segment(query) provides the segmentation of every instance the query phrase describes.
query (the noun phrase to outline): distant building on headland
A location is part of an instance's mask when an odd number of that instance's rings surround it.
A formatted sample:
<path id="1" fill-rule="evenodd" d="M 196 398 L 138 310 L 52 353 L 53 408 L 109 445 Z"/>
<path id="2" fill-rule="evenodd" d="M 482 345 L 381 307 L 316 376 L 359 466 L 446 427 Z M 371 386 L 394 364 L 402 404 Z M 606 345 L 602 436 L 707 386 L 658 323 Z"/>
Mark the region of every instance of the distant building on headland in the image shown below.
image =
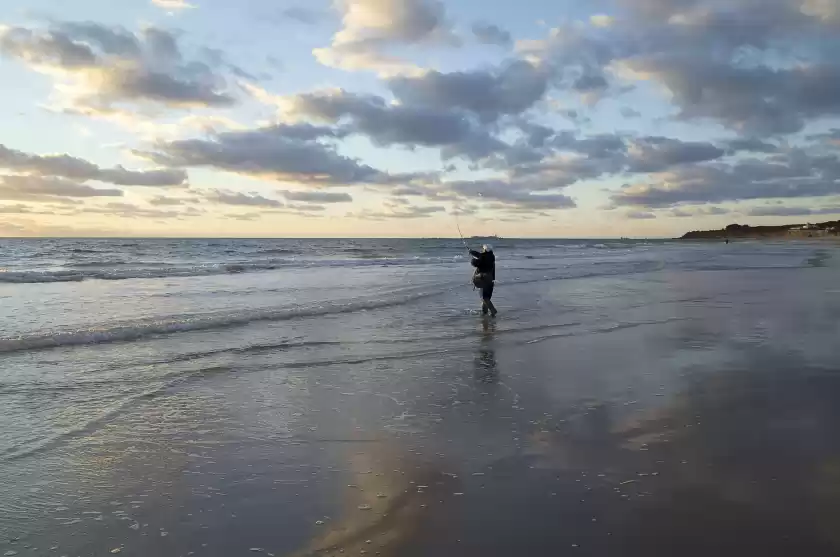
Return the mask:
<path id="1" fill-rule="evenodd" d="M 802 227 L 797 228 L 788 229 L 788 236 L 793 237 L 801 238 L 824 237 L 828 236 L 832 234 L 832 229 L 825 229 Z"/>
<path id="2" fill-rule="evenodd" d="M 791 227 L 788 231 L 788 236 L 800 238 L 814 238 L 832 236 L 837 236 L 837 227 L 826 227 L 815 224 L 809 223 L 805 225 Z"/>

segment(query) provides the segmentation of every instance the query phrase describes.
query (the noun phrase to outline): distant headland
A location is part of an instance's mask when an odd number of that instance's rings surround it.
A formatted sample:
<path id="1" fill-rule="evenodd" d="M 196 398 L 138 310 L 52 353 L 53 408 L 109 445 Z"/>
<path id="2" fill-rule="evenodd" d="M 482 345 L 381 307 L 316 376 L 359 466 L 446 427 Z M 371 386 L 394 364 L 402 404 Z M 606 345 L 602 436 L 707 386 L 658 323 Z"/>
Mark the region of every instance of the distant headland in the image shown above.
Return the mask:
<path id="1" fill-rule="evenodd" d="M 774 226 L 755 226 L 735 224 L 731 224 L 720 230 L 692 231 L 679 238 L 686 240 L 733 239 L 742 238 L 794 238 L 798 239 L 805 238 L 836 237 L 840 234 L 840 221 L 830 221 L 816 224 L 794 224 Z"/>

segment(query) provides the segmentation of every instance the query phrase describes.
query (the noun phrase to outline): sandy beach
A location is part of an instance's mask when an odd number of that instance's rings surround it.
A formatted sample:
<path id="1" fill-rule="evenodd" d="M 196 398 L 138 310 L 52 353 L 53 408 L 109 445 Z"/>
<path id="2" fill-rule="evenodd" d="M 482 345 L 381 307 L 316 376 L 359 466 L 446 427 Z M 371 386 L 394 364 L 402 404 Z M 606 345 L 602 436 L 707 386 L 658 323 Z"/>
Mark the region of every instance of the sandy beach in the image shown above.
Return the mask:
<path id="1" fill-rule="evenodd" d="M 798 245 L 734 247 L 742 268 L 724 266 L 715 246 L 641 246 L 605 255 L 602 248 L 583 248 L 613 271 L 631 260 L 660 262 L 647 270 L 538 281 L 551 268 L 571 263 L 568 253 L 548 261 L 525 255 L 500 260 L 499 319 L 476 316 L 473 292 L 461 286 L 409 302 L 225 329 L 203 329 L 134 340 L 2 353 L 5 445 L 0 470 L 0 555 L 312 556 L 707 555 L 835 555 L 840 549 L 836 520 L 840 514 L 840 377 L 837 365 L 840 294 L 835 252 Z M 405 267 L 347 270 L 354 283 L 365 287 L 404 284 Z M 412 275 L 424 287 L 464 273 L 463 263 L 434 264 Z M 114 280 L 100 296 L 104 307 L 138 285 Z M 239 274 L 240 290 L 280 281 Z M 685 268 L 685 250 L 694 250 L 707 269 Z M 44 286 L 64 295 L 95 283 Z M 198 279 L 218 291 L 227 276 Z"/>

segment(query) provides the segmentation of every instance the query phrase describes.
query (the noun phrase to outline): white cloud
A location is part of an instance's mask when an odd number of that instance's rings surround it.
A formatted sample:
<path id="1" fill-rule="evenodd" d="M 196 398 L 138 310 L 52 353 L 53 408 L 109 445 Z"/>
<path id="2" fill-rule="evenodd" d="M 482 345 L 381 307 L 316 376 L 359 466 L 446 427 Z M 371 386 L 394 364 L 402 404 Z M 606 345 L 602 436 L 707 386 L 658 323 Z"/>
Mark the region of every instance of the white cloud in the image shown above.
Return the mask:
<path id="1" fill-rule="evenodd" d="M 386 54 L 386 50 L 402 45 L 459 45 L 460 41 L 455 34 L 446 16 L 444 5 L 436 0 L 338 0 L 336 6 L 342 14 L 342 28 L 334 35 L 331 45 L 325 48 L 315 49 L 313 53 L 318 61 L 325 65 L 351 70 L 372 70 L 384 75 L 390 75 L 419 72 L 417 66 L 397 56 Z"/>
<path id="2" fill-rule="evenodd" d="M 196 6 L 187 2 L 184 0 L 151 0 L 152 4 L 165 9 L 172 10 L 178 10 L 191 9 L 196 8 Z"/>
<path id="3" fill-rule="evenodd" d="M 178 36 L 161 28 L 147 27 L 136 34 L 118 26 L 109 26 L 91 22 L 52 22 L 48 27 L 34 29 L 15 27 L 0 28 L 0 53 L 54 79 L 55 108 L 69 113 L 116 118 L 128 118 L 139 112 L 152 112 L 164 109 L 221 108 L 232 106 L 237 101 L 228 84 L 232 77 L 247 73 L 226 61 L 221 53 L 208 49 L 198 49 L 190 59 L 180 46 Z"/>

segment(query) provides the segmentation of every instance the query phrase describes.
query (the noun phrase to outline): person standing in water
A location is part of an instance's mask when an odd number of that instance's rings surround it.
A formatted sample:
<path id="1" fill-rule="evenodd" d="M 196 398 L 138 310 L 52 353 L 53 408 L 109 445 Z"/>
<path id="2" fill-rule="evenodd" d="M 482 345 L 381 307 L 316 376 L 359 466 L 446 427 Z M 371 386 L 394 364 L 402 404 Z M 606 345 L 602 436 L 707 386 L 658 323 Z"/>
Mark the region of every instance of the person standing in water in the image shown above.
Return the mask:
<path id="1" fill-rule="evenodd" d="M 471 264 L 476 269 L 473 276 L 473 283 L 475 287 L 481 290 L 482 306 L 482 314 L 486 315 L 489 312 L 493 317 L 498 313 L 491 300 L 494 291 L 495 271 L 495 256 L 491 245 L 485 244 L 482 248 L 481 252 L 470 250 L 469 252 L 472 257 Z"/>

